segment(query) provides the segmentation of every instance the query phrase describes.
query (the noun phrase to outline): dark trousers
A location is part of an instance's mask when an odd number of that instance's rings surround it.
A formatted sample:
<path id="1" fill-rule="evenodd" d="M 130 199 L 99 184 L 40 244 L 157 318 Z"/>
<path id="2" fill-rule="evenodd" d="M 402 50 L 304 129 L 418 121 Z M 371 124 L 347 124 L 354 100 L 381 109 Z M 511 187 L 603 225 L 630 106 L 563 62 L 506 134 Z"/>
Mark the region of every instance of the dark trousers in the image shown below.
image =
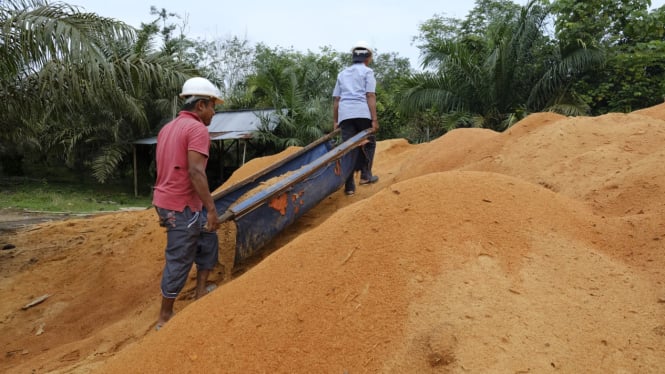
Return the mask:
<path id="1" fill-rule="evenodd" d="M 188 274 L 194 262 L 197 266 L 197 270 L 212 270 L 218 262 L 219 242 L 217 233 L 204 231 L 206 217 L 201 215 L 201 212 L 193 212 L 188 206 L 181 212 L 156 207 L 159 218 L 160 226 L 166 227 L 167 243 L 165 251 L 165 265 L 162 275 L 161 288 L 163 297 L 172 299 L 176 298 L 186 283 Z"/>
<path id="2" fill-rule="evenodd" d="M 354 172 L 351 173 L 346 181 L 345 188 L 346 191 L 351 191 L 355 190 L 354 173 L 358 169 L 361 173 L 361 179 L 368 180 L 373 176 L 371 171 L 376 147 L 376 137 L 372 135 L 368 137 L 368 143 L 367 143 L 360 147 L 356 164 L 354 168 Z M 371 120 L 367 118 L 353 118 L 342 121 L 339 125 L 341 129 L 342 141 L 346 141 L 362 131 L 371 128 Z"/>

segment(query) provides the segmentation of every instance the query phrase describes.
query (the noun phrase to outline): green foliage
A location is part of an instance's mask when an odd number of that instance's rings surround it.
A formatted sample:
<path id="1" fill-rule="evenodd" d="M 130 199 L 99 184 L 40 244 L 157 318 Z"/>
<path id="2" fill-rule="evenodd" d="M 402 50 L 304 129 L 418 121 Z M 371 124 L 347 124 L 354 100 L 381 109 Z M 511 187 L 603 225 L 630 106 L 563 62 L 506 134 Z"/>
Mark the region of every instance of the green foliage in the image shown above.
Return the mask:
<path id="1" fill-rule="evenodd" d="M 555 26 L 556 34 L 564 50 L 575 49 L 580 45 L 599 47 L 607 47 L 618 44 L 629 43 L 633 36 L 631 30 L 635 23 L 641 23 L 651 2 L 650 0 L 588 0 L 584 1 L 570 0 L 557 0 L 552 3 L 552 12 L 556 15 Z"/>
<path id="2" fill-rule="evenodd" d="M 403 136 L 413 143 L 419 143 L 428 142 L 441 136 L 455 128 L 460 126 L 461 123 L 468 124 L 463 127 L 473 127 L 471 124 L 471 119 L 465 117 L 465 114 L 456 112 L 443 115 L 438 113 L 434 110 L 427 110 L 413 115 L 409 124 L 405 129 Z"/>
<path id="3" fill-rule="evenodd" d="M 584 97 L 596 115 L 611 112 L 628 112 L 662 103 L 665 98 L 665 62 L 662 57 L 665 53 L 665 41 L 655 40 L 647 43 L 639 43 L 633 46 L 622 48 L 623 52 L 611 56 L 605 69 L 592 72 L 585 76 L 574 86 L 578 92 L 584 92 Z"/>
<path id="4" fill-rule="evenodd" d="M 406 79 L 400 90 L 400 106 L 405 114 L 415 116 L 429 112 L 441 114 L 441 128 L 478 126 L 502 131 L 531 112 L 567 108 L 577 108 L 576 113 L 581 113 L 585 105 L 569 92 L 570 85 L 576 75 L 593 66 L 599 65 L 603 60 L 602 54 L 595 50 L 579 48 L 565 57 L 545 32 L 546 20 L 549 14 L 544 3 L 533 0 L 518 10 L 507 2 L 478 1 L 477 6 L 465 22 L 455 21 L 447 24 L 444 33 L 434 34 L 429 23 L 422 39 L 430 44 L 425 44 L 421 47 L 424 65 L 431 70 L 415 74 Z M 446 21 L 440 18 L 434 24 Z"/>
<path id="5" fill-rule="evenodd" d="M 403 137 L 405 133 L 407 124 L 397 107 L 395 94 L 401 82 L 402 78 L 411 74 L 412 70 L 408 59 L 399 57 L 397 53 L 379 53 L 374 59 L 370 67 L 373 69 L 377 82 L 377 113 L 380 125 L 380 129 L 376 136 L 378 140 L 398 138 Z"/>
<path id="6" fill-rule="evenodd" d="M 251 92 L 257 107 L 273 108 L 277 111 L 278 125 L 274 132 L 265 129 L 255 134 L 255 138 L 259 143 L 270 146 L 278 151 L 290 146 L 304 146 L 332 131 L 332 104 L 331 95 L 339 64 L 335 53 L 317 55 L 311 52 L 305 54 L 289 50 L 258 45 L 256 50 L 255 73 L 248 77 L 247 90 Z"/>
<path id="7" fill-rule="evenodd" d="M 506 20 L 513 20 L 518 19 L 521 7 L 509 0 L 475 0 L 475 6 L 460 24 L 460 34 L 469 36 L 472 35 L 483 36 L 489 28 L 504 24 Z"/>
<path id="8" fill-rule="evenodd" d="M 59 112 L 74 110 L 94 92 L 102 92 L 106 81 L 112 81 L 112 76 L 109 72 L 111 65 L 105 56 L 103 46 L 107 40 L 130 40 L 133 31 L 125 25 L 93 14 L 79 13 L 69 5 L 60 3 L 48 4 L 38 0 L 27 1 L 7 1 L 0 4 L 0 27 L 2 31 L 0 39 L 0 110 L 2 117 L 0 124 L 0 139 L 4 145 L 0 152 L 23 152 L 24 148 L 39 144 L 37 138 L 44 120 Z"/>
<path id="9" fill-rule="evenodd" d="M 554 3 L 557 20 L 557 31 L 562 45 L 567 46 L 577 41 L 581 43 L 601 45 L 608 59 L 604 68 L 591 71 L 580 77 L 572 86 L 573 92 L 583 99 L 590 109 L 591 114 L 596 115 L 611 112 L 627 112 L 661 103 L 665 94 L 665 65 L 662 58 L 664 51 L 665 9 L 661 8 L 648 13 L 647 8 L 651 1 L 596 1 L 580 3 L 567 0 Z M 600 14 L 600 17 L 586 18 L 592 14 Z"/>
<path id="10" fill-rule="evenodd" d="M 47 164 L 62 162 L 83 172 L 91 166 L 90 154 L 97 158 L 96 165 L 102 160 L 109 162 L 106 167 L 94 169 L 99 181 L 103 182 L 112 176 L 116 166 L 130 153 L 129 141 L 148 133 L 174 110 L 165 113 L 164 99 L 173 97 L 192 69 L 177 51 L 176 43 L 169 43 L 170 50 L 166 52 L 152 51 L 149 47 L 150 34 L 156 30 L 140 33 L 123 23 L 88 13 L 80 13 L 77 8 L 63 3 L 49 3 L 39 0 L 6 1 L 0 5 L 0 26 L 4 30 L 0 42 L 0 58 L 2 62 L 0 70 L 0 110 L 2 117 L 0 124 L 0 153 L 25 154 Z"/>

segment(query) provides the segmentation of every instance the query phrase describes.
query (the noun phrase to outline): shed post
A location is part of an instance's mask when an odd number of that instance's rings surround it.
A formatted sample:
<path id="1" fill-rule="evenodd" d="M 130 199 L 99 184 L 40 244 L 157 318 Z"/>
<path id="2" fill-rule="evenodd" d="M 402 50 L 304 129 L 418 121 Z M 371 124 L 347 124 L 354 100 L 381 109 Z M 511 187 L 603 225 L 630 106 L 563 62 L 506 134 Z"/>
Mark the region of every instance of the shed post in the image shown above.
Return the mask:
<path id="1" fill-rule="evenodd" d="M 134 191 L 135 197 L 138 197 L 137 177 L 137 159 L 136 144 L 132 144 L 133 152 L 133 162 L 134 182 Z"/>

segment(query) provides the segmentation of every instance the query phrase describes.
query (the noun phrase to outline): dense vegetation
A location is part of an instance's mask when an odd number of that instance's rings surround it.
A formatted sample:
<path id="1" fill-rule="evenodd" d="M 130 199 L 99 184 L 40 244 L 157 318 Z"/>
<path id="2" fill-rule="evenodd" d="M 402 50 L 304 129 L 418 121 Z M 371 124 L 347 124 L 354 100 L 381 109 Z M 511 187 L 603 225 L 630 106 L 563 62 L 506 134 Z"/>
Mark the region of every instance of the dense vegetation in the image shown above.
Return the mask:
<path id="1" fill-rule="evenodd" d="M 173 117 L 179 105 L 176 95 L 185 79 L 194 75 L 204 75 L 220 86 L 227 101 L 219 110 L 276 108 L 280 124 L 275 131 L 262 131 L 255 136 L 253 152 L 275 152 L 292 145 L 304 145 L 332 130 L 331 94 L 338 71 L 349 63 L 347 53 L 323 47 L 317 52 L 304 52 L 261 44 L 253 45 L 236 37 L 220 40 L 193 40 L 181 32 L 185 27 L 178 15 L 153 7 L 148 15 L 152 20 L 135 29 L 119 21 L 80 11 L 67 3 L 38 0 L 8 0 L 0 3 L 0 175 L 11 176 L 24 174 L 26 163 L 43 169 L 64 166 L 74 174 L 93 176 L 98 182 L 107 183 L 129 180 L 132 170 L 132 140 L 155 135 L 163 124 Z M 382 128 L 378 138 L 404 137 L 414 142 L 428 141 L 458 127 L 483 127 L 502 131 L 530 113 L 548 110 L 570 115 L 595 115 L 613 111 L 630 111 L 663 102 L 665 91 L 665 8 L 650 10 L 649 0 L 533 0 L 523 7 L 507 0 L 476 0 L 474 9 L 462 20 L 436 14 L 419 26 L 420 33 L 413 40 L 421 50 L 422 66 L 411 67 L 408 60 L 388 51 L 379 51 L 373 65 L 378 81 L 377 97 Z"/>

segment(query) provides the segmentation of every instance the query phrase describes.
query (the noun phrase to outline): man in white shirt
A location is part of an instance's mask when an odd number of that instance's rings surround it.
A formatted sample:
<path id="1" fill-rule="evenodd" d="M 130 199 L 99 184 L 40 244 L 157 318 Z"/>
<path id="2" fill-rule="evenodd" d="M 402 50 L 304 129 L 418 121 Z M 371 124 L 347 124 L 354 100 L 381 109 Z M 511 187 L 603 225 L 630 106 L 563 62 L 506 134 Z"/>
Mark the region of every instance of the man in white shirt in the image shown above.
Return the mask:
<path id="1" fill-rule="evenodd" d="M 376 81 L 373 70 L 367 66 L 372 62 L 373 52 L 366 42 L 359 41 L 352 49 L 353 64 L 339 73 L 333 93 L 334 102 L 333 109 L 334 129 L 341 128 L 342 140 L 345 141 L 362 131 L 371 128 L 376 132 L 379 127 L 376 109 Z M 376 145 L 375 135 L 370 135 L 367 143 L 362 146 L 355 169 L 361 172 L 359 184 L 363 185 L 378 182 L 378 176 L 373 175 L 371 171 Z M 345 194 L 350 195 L 355 193 L 354 173 L 351 173 L 345 184 Z"/>

